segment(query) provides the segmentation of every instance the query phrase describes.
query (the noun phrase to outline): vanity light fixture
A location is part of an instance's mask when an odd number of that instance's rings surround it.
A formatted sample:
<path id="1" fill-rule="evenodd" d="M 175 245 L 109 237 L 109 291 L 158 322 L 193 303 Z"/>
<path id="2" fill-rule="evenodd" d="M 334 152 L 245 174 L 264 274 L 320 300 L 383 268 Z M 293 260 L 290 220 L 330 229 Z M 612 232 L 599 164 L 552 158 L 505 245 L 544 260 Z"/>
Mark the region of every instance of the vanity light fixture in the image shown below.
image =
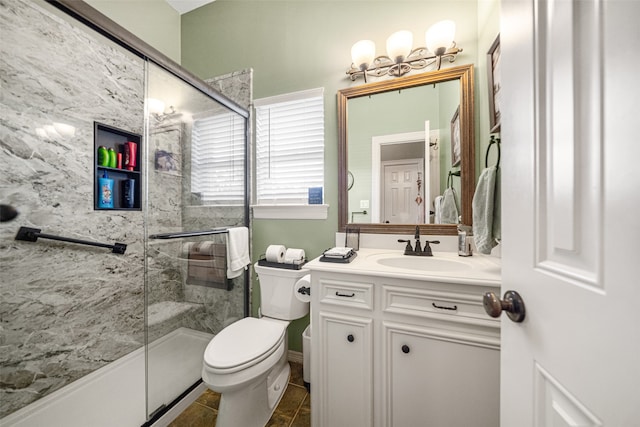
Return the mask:
<path id="1" fill-rule="evenodd" d="M 458 48 L 454 40 L 455 32 L 455 23 L 451 20 L 444 20 L 432 25 L 425 33 L 426 47 L 418 47 L 412 50 L 413 38 L 412 32 L 404 30 L 393 33 L 387 40 L 387 55 L 375 56 L 375 43 L 370 40 L 360 40 L 352 46 L 351 53 L 353 62 L 350 69 L 346 72 L 354 82 L 361 75 L 367 82 L 367 75 L 379 77 L 386 74 L 396 77 L 402 76 L 414 69 L 423 69 L 434 64 L 434 70 L 439 70 L 443 59 L 448 59 L 450 63 L 455 61 L 457 54 L 464 49 Z"/>
<path id="2" fill-rule="evenodd" d="M 171 104 L 168 108 L 168 112 L 166 112 L 165 104 L 163 101 L 153 98 L 147 98 L 147 109 L 151 116 L 153 116 L 158 122 L 162 122 L 169 117 L 178 113 Z"/>

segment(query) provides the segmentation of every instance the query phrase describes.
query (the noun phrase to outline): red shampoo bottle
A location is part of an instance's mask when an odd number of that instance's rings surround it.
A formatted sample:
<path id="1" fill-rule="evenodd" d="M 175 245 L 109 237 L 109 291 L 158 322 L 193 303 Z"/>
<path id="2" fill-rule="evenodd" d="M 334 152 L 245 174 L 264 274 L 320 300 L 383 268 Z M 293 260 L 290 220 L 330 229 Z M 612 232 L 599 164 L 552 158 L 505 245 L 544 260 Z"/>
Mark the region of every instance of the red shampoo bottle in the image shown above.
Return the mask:
<path id="1" fill-rule="evenodd" d="M 137 144 L 133 142 L 126 142 L 124 145 L 124 165 L 127 170 L 132 171 L 135 169 L 137 162 L 136 163 L 137 153 Z"/>

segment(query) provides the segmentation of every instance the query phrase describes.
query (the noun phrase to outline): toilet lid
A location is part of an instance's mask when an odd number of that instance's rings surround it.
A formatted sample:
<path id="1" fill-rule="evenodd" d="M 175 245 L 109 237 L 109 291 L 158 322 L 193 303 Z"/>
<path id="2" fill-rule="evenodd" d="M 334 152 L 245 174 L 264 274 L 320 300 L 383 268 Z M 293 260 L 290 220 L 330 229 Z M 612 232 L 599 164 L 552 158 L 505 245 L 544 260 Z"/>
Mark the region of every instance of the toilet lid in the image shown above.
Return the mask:
<path id="1" fill-rule="evenodd" d="M 205 350 L 204 359 L 205 363 L 213 368 L 228 369 L 243 365 L 257 359 L 261 360 L 272 352 L 284 337 L 286 330 L 285 324 L 249 317 L 240 320 L 226 327 L 212 339 Z"/>

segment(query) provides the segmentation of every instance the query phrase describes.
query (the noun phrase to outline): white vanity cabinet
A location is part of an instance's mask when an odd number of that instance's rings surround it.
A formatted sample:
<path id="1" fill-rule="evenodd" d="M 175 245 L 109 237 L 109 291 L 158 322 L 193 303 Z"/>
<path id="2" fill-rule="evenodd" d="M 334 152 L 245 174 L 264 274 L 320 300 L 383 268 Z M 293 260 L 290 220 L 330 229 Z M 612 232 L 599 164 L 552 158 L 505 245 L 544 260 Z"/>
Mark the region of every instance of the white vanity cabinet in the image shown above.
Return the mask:
<path id="1" fill-rule="evenodd" d="M 367 274 L 341 265 L 335 269 L 324 265 L 318 270 L 311 265 L 312 301 L 311 305 L 312 339 L 311 390 L 313 427 L 416 427 L 420 426 L 449 427 L 499 427 L 499 321 L 486 316 L 482 305 L 482 294 L 487 291 L 499 292 L 499 282 L 460 284 L 422 278 L 418 280 Z"/>

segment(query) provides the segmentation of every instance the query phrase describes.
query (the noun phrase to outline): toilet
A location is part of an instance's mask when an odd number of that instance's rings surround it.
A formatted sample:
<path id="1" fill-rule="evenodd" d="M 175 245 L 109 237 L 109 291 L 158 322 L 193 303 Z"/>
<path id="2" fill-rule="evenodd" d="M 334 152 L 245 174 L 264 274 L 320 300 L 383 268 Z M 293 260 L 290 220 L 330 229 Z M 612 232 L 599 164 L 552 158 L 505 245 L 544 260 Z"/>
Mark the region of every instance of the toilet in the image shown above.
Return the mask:
<path id="1" fill-rule="evenodd" d="M 287 328 L 291 320 L 303 317 L 309 312 L 309 303 L 300 301 L 295 295 L 295 283 L 309 273 L 308 269 L 295 270 L 262 266 L 254 264 L 260 284 L 262 318 L 247 317 L 237 321 L 226 327 L 212 339 L 205 350 L 202 377 L 205 384 L 212 390 L 221 394 L 216 423 L 216 427 L 242 426 L 247 427 L 265 427 L 285 391 L 289 379 L 290 367 L 287 358 Z"/>

